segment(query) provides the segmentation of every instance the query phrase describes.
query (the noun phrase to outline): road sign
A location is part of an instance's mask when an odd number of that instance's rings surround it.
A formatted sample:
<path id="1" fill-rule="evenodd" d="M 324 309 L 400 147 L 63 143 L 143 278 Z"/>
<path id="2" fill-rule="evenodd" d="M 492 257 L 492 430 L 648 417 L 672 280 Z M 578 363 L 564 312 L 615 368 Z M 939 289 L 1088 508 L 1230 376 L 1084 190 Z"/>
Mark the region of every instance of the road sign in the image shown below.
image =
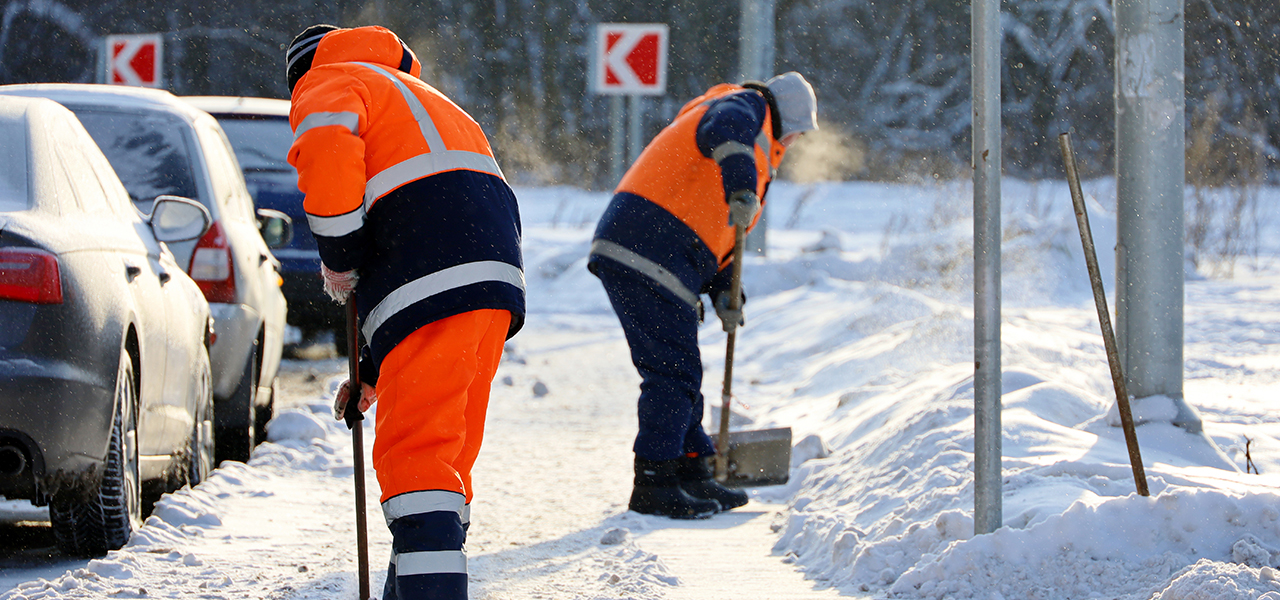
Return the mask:
<path id="1" fill-rule="evenodd" d="M 105 37 L 106 53 L 106 83 L 157 88 L 163 85 L 162 73 L 163 57 L 163 34 L 131 34 L 109 35 Z"/>
<path id="2" fill-rule="evenodd" d="M 638 24 L 604 23 L 597 26 L 596 49 L 593 63 L 592 90 L 600 94 L 623 95 L 661 95 L 665 93 L 668 29 L 667 24 Z"/>

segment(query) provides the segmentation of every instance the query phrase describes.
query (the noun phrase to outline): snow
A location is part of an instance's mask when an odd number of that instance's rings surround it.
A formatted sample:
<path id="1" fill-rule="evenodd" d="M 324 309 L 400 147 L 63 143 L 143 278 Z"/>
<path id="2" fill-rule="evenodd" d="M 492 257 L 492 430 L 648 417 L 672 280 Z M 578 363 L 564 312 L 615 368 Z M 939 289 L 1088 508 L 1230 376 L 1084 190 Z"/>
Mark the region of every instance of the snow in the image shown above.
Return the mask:
<path id="1" fill-rule="evenodd" d="M 494 386 L 468 546 L 474 598 L 494 600 L 537 598 L 881 598 L 936 599 L 1095 598 L 1190 600 L 1280 599 L 1280 419 L 1271 402 L 1280 391 L 1280 252 L 1275 235 L 1260 237 L 1257 255 L 1238 260 L 1234 280 L 1189 275 L 1186 290 L 1185 396 L 1205 420 L 1202 434 L 1167 425 L 1169 398 L 1144 398 L 1134 410 L 1149 421 L 1137 429 L 1151 497 L 1137 496 L 1121 429 L 1109 424 L 1113 390 L 1065 184 L 1006 180 L 1004 186 L 1003 527 L 992 534 L 973 536 L 973 344 L 969 193 L 966 184 L 777 184 L 771 193 L 770 255 L 748 259 L 746 325 L 736 340 L 734 428 L 792 427 L 795 444 L 789 484 L 751 490 L 751 504 L 705 521 L 675 521 L 626 512 L 638 380 L 622 336 L 599 284 L 583 267 L 593 227 L 609 195 L 567 188 L 520 189 L 530 312 L 526 329 L 509 343 Z M 332 391 L 342 377 L 343 360 L 286 361 L 281 411 L 249 464 L 225 463 L 201 486 L 166 495 L 126 548 L 95 560 L 0 555 L 0 600 L 130 597 L 315 599 L 356 596 L 351 444 L 348 431 L 331 417 Z M 717 417 L 725 334 L 711 321 L 701 332 L 709 427 Z M 1086 182 L 1092 229 L 1100 250 L 1114 246 L 1114 181 Z M 377 508 L 376 477 L 368 473 L 373 596 L 379 597 L 390 541 Z M 1280 189 L 1267 188 L 1259 204 L 1270 234 L 1280 227 Z M 2 502 L 0 512 L 9 523 L 39 520 L 41 512 L 21 503 Z M 1114 259 L 1106 250 L 1100 257 L 1108 295 L 1113 301 Z M 1260 474 L 1246 473 L 1246 451 Z"/>

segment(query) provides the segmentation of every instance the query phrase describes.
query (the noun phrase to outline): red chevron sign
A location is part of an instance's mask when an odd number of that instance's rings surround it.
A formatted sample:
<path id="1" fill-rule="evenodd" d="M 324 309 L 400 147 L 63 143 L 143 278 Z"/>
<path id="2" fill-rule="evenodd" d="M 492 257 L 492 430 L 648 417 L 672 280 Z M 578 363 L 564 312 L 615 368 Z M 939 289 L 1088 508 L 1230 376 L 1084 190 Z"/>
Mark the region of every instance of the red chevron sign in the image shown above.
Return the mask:
<path id="1" fill-rule="evenodd" d="M 597 25 L 596 50 L 592 83 L 593 90 L 600 94 L 661 95 L 665 93 L 666 75 L 668 28 L 666 24 L 637 24 L 607 23 Z"/>

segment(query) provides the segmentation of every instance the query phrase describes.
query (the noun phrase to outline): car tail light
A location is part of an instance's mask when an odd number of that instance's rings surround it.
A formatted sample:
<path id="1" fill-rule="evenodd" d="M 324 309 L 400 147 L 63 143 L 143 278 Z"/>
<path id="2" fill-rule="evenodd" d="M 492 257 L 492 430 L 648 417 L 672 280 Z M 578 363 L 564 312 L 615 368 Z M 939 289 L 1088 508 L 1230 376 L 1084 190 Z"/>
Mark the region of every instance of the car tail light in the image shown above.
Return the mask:
<path id="1" fill-rule="evenodd" d="M 42 250 L 26 248 L 0 248 L 0 299 L 10 300 L 42 304 L 59 304 L 63 302 L 59 264 L 55 255 Z"/>
<path id="2" fill-rule="evenodd" d="M 198 242 L 194 249 L 188 274 L 197 282 L 207 301 L 213 303 L 234 303 L 236 299 L 235 275 L 228 242 L 219 224 L 215 222 Z"/>

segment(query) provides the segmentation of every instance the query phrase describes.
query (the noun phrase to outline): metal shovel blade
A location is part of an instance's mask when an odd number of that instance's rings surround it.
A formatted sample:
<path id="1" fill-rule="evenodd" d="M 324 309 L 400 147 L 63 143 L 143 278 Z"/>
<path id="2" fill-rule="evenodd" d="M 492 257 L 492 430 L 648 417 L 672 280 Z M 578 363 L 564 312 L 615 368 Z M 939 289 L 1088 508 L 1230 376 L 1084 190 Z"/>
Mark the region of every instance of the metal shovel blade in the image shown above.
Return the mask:
<path id="1" fill-rule="evenodd" d="M 729 434 L 727 479 L 720 482 L 727 487 L 742 488 L 786 484 L 789 478 L 792 432 L 790 427 L 758 430 L 734 431 Z M 717 435 L 711 435 L 713 442 L 718 447 Z"/>

